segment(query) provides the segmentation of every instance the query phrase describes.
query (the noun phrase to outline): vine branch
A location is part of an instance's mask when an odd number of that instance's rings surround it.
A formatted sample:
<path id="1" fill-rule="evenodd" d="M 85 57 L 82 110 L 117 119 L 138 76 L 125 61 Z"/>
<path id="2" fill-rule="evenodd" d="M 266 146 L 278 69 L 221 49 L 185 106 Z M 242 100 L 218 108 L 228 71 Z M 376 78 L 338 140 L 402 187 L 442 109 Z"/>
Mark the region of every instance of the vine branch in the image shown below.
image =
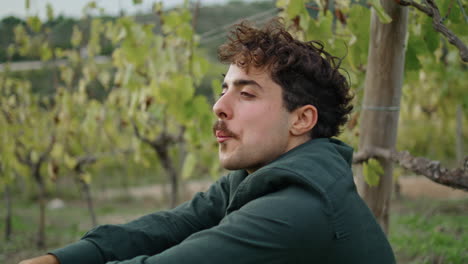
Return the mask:
<path id="1" fill-rule="evenodd" d="M 134 131 L 135 136 L 140 140 L 145 143 L 153 147 L 154 148 L 156 148 L 156 142 L 151 140 L 147 138 L 142 135 L 141 134 L 136 123 L 132 121 L 132 124 Z"/>
<path id="2" fill-rule="evenodd" d="M 133 149 L 122 149 L 113 151 L 94 154 L 90 154 L 84 155 L 77 157 L 77 161 L 75 166 L 73 167 L 73 171 L 80 173 L 84 173 L 84 168 L 86 165 L 90 165 L 95 163 L 100 159 L 107 157 L 112 157 L 118 154 L 128 154 L 134 151 Z"/>
<path id="3" fill-rule="evenodd" d="M 25 145 L 19 140 L 16 140 L 16 142 L 15 155 L 19 162 L 29 167 L 32 167 L 33 165 L 33 161 L 32 163 L 31 156 L 32 150 L 30 149 L 26 149 Z M 24 155 L 21 155 L 20 150 L 18 149 L 20 149 L 23 151 Z"/>
<path id="4" fill-rule="evenodd" d="M 421 157 L 414 157 L 407 151 L 394 151 L 377 147 L 375 148 L 371 148 L 358 152 L 353 159 L 353 163 L 357 164 L 365 162 L 372 158 L 380 158 L 390 160 L 398 164 L 405 169 L 409 170 L 417 174 L 422 175 L 437 183 L 461 190 L 468 191 L 468 156 L 465 157 L 463 168 L 448 169 L 442 166 L 441 165 L 440 161 L 436 161 Z"/>
<path id="5" fill-rule="evenodd" d="M 52 135 L 50 140 L 49 144 L 46 149 L 40 156 L 37 162 L 37 163 L 39 166 L 44 162 L 46 161 L 49 156 L 49 155 L 53 149 L 54 145 L 56 141 L 55 135 Z"/>
<path id="6" fill-rule="evenodd" d="M 442 23 L 443 20 L 440 14 L 439 8 L 433 0 L 425 0 L 426 6 L 422 5 L 412 0 L 394 0 L 399 4 L 403 6 L 411 6 L 417 9 L 432 18 L 432 23 L 434 30 L 440 33 L 447 39 L 449 43 L 456 47 L 459 51 L 460 56 L 463 62 L 468 62 L 468 47 L 450 30 Z"/>

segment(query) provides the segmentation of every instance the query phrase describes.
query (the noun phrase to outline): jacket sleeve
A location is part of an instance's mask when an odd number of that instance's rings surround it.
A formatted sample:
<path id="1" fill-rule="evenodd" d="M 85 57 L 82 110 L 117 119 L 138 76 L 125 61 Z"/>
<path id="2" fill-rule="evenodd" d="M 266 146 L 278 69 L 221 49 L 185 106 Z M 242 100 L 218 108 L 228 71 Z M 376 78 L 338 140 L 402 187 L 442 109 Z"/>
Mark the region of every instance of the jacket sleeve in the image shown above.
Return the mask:
<path id="1" fill-rule="evenodd" d="M 178 264 L 221 263 L 225 264 L 236 263 L 248 264 L 252 263 L 283 263 L 324 263 L 326 248 L 330 247 L 333 233 L 330 227 L 329 217 L 324 209 L 319 197 L 313 197 L 309 192 L 296 188 L 287 188 L 287 189 L 264 196 L 248 203 L 238 210 L 233 212 L 226 217 L 216 226 L 193 234 L 179 244 L 172 247 L 159 254 L 140 256 L 129 260 L 111 262 L 107 264 Z"/>
<path id="2" fill-rule="evenodd" d="M 81 240 L 63 248 L 54 250 L 48 253 L 55 255 L 59 259 L 61 264 L 85 263 L 90 264 L 100 264 L 115 260 L 123 260 L 142 255 L 152 255 L 157 254 L 179 243 L 195 232 L 206 229 L 218 224 L 223 217 L 229 200 L 229 184 L 228 175 L 221 178 L 204 193 L 197 193 L 191 201 L 184 203 L 173 209 L 150 214 L 123 225 L 105 225 L 99 226 L 86 233 Z"/>

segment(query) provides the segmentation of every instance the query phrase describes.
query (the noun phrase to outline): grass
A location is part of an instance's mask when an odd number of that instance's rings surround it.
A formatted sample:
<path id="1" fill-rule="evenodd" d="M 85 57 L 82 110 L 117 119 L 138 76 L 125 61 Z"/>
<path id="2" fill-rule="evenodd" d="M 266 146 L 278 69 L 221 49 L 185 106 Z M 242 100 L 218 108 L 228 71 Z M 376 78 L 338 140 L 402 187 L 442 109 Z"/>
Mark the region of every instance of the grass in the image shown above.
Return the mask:
<path id="1" fill-rule="evenodd" d="M 78 240 L 87 231 L 92 228 L 91 220 L 85 201 L 70 201 L 65 201 L 66 205 L 63 209 L 47 210 L 46 233 L 46 248 L 41 250 L 36 248 L 35 241 L 36 243 L 38 207 L 33 202 L 19 201 L 14 204 L 13 233 L 11 241 L 5 241 L 4 234 L 4 213 L 2 207 L 2 212 L 0 226 L 0 263 L 11 264 L 16 264 L 23 259 L 41 255 L 48 251 Z M 162 202 L 154 199 L 145 198 L 135 199 L 124 194 L 111 200 L 102 200 L 96 201 L 96 213 L 99 223 L 106 223 L 117 224 L 126 222 L 163 207 Z"/>
<path id="2" fill-rule="evenodd" d="M 391 222 L 389 239 L 397 256 L 398 263 L 409 264 L 423 263 L 438 264 L 444 263 L 451 264 L 457 264 L 468 263 L 468 200 L 444 200 L 422 199 L 415 200 L 403 199 L 393 202 L 391 212 Z M 1 216 L 0 229 L 0 263 L 10 264 L 17 263 L 23 259 L 43 254 L 48 250 L 56 248 L 77 240 L 87 231 L 91 228 L 91 221 L 84 201 L 71 200 L 66 202 L 65 208 L 47 211 L 47 248 L 43 250 L 35 249 L 35 240 L 38 209 L 31 201 L 18 201 L 14 204 L 13 235 L 12 240 L 7 243 L 4 239 L 4 230 L 3 215 Z M 115 224 L 125 222 L 163 207 L 162 202 L 151 198 L 145 197 L 138 199 L 124 194 L 109 200 L 100 200 L 96 202 L 96 211 L 99 223 L 108 223 Z"/>
<path id="3" fill-rule="evenodd" d="M 418 200 L 407 200 L 399 201 L 397 207 L 392 213 L 389 239 L 393 246 L 398 259 L 398 263 L 403 263 L 414 264 L 418 263 L 436 264 L 440 263 L 455 264 L 459 264 L 468 263 L 468 200 L 446 200 L 442 201 L 438 200 L 420 199 Z"/>

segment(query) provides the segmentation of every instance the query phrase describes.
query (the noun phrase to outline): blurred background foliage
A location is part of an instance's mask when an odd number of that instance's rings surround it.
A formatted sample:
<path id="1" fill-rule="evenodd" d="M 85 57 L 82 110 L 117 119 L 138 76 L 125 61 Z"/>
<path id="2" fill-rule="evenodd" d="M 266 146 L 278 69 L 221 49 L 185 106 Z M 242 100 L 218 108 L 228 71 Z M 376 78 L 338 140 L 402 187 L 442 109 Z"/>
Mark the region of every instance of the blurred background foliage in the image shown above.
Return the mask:
<path id="1" fill-rule="evenodd" d="M 225 41 L 229 26 L 243 18 L 262 24 L 278 14 L 284 17 L 291 32 L 305 40 L 317 39 L 322 41 L 329 52 L 344 58 L 342 63 L 355 95 L 355 109 L 340 138 L 356 148 L 358 143 L 359 113 L 363 90 L 369 40 L 370 12 L 368 1 L 308 1 L 280 0 L 276 1 L 233 1 L 208 5 L 195 1 L 187 1 L 183 6 L 167 8 L 157 3 L 146 13 L 119 16 L 99 15 L 99 4 L 93 1 L 85 7 L 81 19 L 54 15 L 53 6 L 48 6 L 48 18 L 42 21 L 36 16 L 25 18 L 5 17 L 0 20 L 0 129 L 0 191 L 13 194 L 13 206 L 18 206 L 31 218 L 29 206 L 40 198 L 40 185 L 44 183 L 46 200 L 56 197 L 72 201 L 82 196 L 92 200 L 91 190 L 96 193 L 108 190 L 163 183 L 179 186 L 190 180 L 215 179 L 224 172 L 218 166 L 216 143 L 210 131 L 214 118 L 210 109 L 220 91 L 222 75 L 228 67 L 217 62 L 216 48 Z M 459 166 L 468 146 L 468 98 L 466 90 L 467 65 L 461 62 L 457 51 L 434 31 L 430 18 L 411 8 L 408 26 L 408 39 L 397 148 L 441 162 L 448 167 Z M 395 219 L 393 239 L 409 263 L 430 263 L 413 255 L 425 254 L 434 245 L 444 252 L 447 244 L 425 239 L 427 249 L 411 249 L 409 239 L 400 234 L 407 232 L 401 225 L 420 226 L 420 215 L 411 214 Z M 444 23 L 467 44 L 467 17 L 457 3 L 466 9 L 466 1 L 437 1 L 445 18 Z M 454 233 L 466 242 L 466 234 L 459 235 L 465 218 L 456 218 Z M 455 257 L 459 251 L 448 253 L 451 263 L 462 263 L 468 256 Z M 93 207 L 99 217 L 110 212 L 99 204 Z M 163 191 L 164 202 L 157 206 L 167 207 L 171 191 Z M 443 220 L 421 224 L 436 230 Z M 15 216 L 15 227 L 23 226 L 25 220 Z M 74 228 L 72 237 L 88 227 Z M 186 199 L 185 193 L 178 193 L 175 199 Z M 53 240 L 52 245 L 65 243 L 61 240 Z M 18 158 L 29 159 L 31 164 L 24 163 Z M 396 176 L 408 173 L 397 169 Z M 4 252 L 15 252 L 15 245 Z M 38 165 L 39 178 L 33 174 Z M 46 226 L 50 232 L 52 220 Z"/>

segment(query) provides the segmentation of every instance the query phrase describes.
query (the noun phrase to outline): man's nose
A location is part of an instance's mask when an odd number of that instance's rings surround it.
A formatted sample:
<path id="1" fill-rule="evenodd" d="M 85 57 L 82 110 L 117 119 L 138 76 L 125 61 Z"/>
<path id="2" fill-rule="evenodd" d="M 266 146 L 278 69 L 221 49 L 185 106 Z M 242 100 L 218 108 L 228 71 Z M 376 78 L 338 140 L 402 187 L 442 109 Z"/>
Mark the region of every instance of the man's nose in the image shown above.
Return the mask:
<path id="1" fill-rule="evenodd" d="M 218 118 L 223 120 L 232 118 L 232 107 L 230 103 L 230 99 L 228 93 L 227 93 L 223 95 L 222 95 L 213 106 L 213 111 Z"/>

